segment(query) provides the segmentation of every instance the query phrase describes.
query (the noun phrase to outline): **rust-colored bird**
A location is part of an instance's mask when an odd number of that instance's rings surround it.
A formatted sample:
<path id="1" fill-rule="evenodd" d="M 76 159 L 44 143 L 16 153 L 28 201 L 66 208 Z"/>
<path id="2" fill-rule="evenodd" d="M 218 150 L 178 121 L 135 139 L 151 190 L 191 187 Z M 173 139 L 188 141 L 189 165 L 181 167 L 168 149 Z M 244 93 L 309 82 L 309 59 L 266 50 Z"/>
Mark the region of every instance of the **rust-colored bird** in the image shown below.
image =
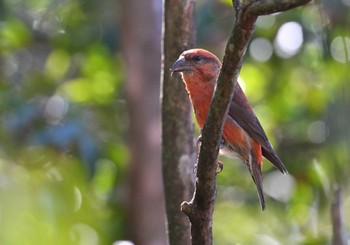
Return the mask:
<path id="1" fill-rule="evenodd" d="M 253 111 L 246 97 L 239 84 L 236 83 L 235 91 L 224 126 L 222 138 L 222 143 L 220 149 L 220 153 L 231 158 L 237 157 L 243 161 L 247 166 L 256 185 L 262 209 L 265 210 L 265 202 L 262 183 L 262 155 L 283 173 L 288 173 L 286 168 L 275 152 L 264 131 L 259 121 Z M 201 49 L 192 49 L 182 53 L 179 58 L 173 65 L 171 69 L 172 73 L 180 72 L 193 106 L 196 119 L 199 126 L 202 129 L 205 123 L 209 110 L 211 101 L 215 87 L 221 68 L 221 62 L 216 56 L 208 51 Z"/>

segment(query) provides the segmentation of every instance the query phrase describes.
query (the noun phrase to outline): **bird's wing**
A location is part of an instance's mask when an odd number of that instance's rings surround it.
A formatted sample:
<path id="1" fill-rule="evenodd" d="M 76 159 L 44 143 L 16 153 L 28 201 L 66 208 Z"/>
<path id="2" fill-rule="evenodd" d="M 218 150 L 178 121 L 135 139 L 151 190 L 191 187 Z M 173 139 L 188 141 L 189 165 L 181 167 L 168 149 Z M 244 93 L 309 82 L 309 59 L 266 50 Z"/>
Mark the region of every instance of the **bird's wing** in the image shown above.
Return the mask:
<path id="1" fill-rule="evenodd" d="M 250 106 L 248 101 L 245 96 L 239 84 L 237 82 L 236 85 L 235 92 L 228 112 L 229 116 L 233 118 L 247 133 L 251 137 L 255 139 L 262 147 L 262 153 L 264 157 L 268 160 L 275 166 L 283 173 L 287 172 L 286 168 L 275 152 L 264 131 L 258 119 Z"/>

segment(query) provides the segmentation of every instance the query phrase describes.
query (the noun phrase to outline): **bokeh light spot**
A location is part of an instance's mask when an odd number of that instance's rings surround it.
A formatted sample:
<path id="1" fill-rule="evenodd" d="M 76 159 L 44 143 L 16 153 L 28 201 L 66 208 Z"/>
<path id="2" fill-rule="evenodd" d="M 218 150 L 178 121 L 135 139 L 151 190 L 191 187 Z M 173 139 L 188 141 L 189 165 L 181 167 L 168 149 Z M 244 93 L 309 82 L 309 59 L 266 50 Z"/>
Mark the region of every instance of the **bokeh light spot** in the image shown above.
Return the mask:
<path id="1" fill-rule="evenodd" d="M 256 23 L 256 26 L 262 28 L 266 29 L 270 28 L 274 25 L 275 21 L 275 15 L 268 15 L 264 16 L 259 16 Z"/>
<path id="2" fill-rule="evenodd" d="M 130 241 L 122 240 L 119 241 L 117 241 L 112 244 L 115 245 L 133 245 L 135 244 Z"/>
<path id="3" fill-rule="evenodd" d="M 46 62 L 45 73 L 52 79 L 57 80 L 62 79 L 63 75 L 64 76 L 68 69 L 70 65 L 70 57 L 68 53 L 62 50 L 56 50 L 52 52 L 51 53 Z"/>
<path id="4" fill-rule="evenodd" d="M 249 49 L 250 56 L 255 60 L 260 62 L 264 62 L 270 59 L 271 56 L 273 52 L 273 47 L 271 43 L 268 39 L 264 38 L 255 38 L 251 43 Z"/>
<path id="5" fill-rule="evenodd" d="M 296 183 L 295 182 L 294 178 L 290 175 L 284 175 L 277 171 L 273 171 L 265 176 L 265 182 L 264 186 L 266 194 L 273 198 L 277 200 L 285 203 L 289 201 L 295 188 Z"/>
<path id="6" fill-rule="evenodd" d="M 330 45 L 330 49 L 332 57 L 337 61 L 341 63 L 345 63 L 350 61 L 350 39 L 349 37 L 339 36 L 335 38 L 334 38 Z"/>
<path id="7" fill-rule="evenodd" d="M 279 28 L 279 29 L 276 36 L 274 44 L 275 44 L 275 50 L 277 55 L 282 58 L 289 58 L 297 54 L 301 47 L 303 43 L 303 35 L 302 28 L 300 24 L 296 22 L 289 22 L 284 24 Z"/>
<path id="8" fill-rule="evenodd" d="M 80 190 L 77 186 L 74 186 L 74 198 L 75 196 L 74 211 L 76 212 L 81 208 L 82 202 L 82 194 Z"/>
<path id="9" fill-rule="evenodd" d="M 318 144 L 323 143 L 326 139 L 326 126 L 324 122 L 322 121 L 315 121 L 309 125 L 307 133 L 308 135 L 309 140 L 313 143 L 317 143 Z"/>
<path id="10" fill-rule="evenodd" d="M 90 226 L 86 224 L 82 223 L 78 223 L 74 225 L 73 225 L 70 232 L 70 235 L 73 240 L 77 242 L 76 244 L 83 245 L 95 245 L 99 244 L 99 238 L 97 232 Z"/>
<path id="11" fill-rule="evenodd" d="M 92 99 L 92 93 L 90 90 L 90 82 L 88 79 L 84 78 L 78 78 L 69 81 L 65 83 L 62 87 L 62 91 L 68 98 L 74 102 L 86 102 Z"/>
<path id="12" fill-rule="evenodd" d="M 48 100 L 45 107 L 44 113 L 47 121 L 51 124 L 57 124 L 63 119 L 65 115 L 68 110 L 68 104 L 64 98 L 58 95 L 55 95 L 48 99 Z"/>

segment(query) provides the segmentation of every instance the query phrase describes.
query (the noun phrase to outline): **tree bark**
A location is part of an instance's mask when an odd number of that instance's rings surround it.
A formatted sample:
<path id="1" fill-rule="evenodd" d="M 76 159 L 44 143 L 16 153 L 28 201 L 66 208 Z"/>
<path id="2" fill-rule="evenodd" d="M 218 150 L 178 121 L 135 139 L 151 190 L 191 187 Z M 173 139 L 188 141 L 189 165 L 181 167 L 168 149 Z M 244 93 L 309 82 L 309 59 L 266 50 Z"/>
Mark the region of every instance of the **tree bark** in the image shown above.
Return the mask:
<path id="1" fill-rule="evenodd" d="M 216 90 L 212 100 L 208 117 L 202 132 L 202 142 L 198 159 L 197 176 L 194 195 L 192 201 L 183 203 L 182 208 L 191 220 L 192 244 L 201 245 L 210 245 L 213 243 L 212 232 L 213 216 L 216 194 L 216 172 L 219 149 L 224 121 L 227 115 L 228 109 L 234 93 L 234 88 L 241 68 L 244 55 L 253 32 L 258 15 L 268 13 L 273 13 L 280 10 L 287 10 L 309 2 L 311 0 L 292 0 L 276 1 L 272 0 L 252 1 L 243 1 L 243 3 L 233 0 L 233 6 L 236 12 L 236 20 L 225 50 L 222 67 L 218 80 Z"/>
<path id="2" fill-rule="evenodd" d="M 126 68 L 126 89 L 127 103 L 130 121 L 128 137 L 131 158 L 128 178 L 127 205 L 128 229 L 132 240 L 135 244 L 150 245 L 162 245 L 166 244 L 164 205 L 161 171 L 160 144 L 160 107 L 159 103 L 161 55 L 161 38 L 162 0 L 123 0 L 121 3 L 122 47 Z"/>
<path id="3" fill-rule="evenodd" d="M 179 56 L 183 51 L 194 47 L 195 39 L 195 34 L 194 15 L 195 7 L 194 0 L 165 0 L 164 5 L 163 28 L 163 52 L 164 56 L 162 80 L 162 151 L 163 173 L 163 180 L 166 202 L 167 224 L 167 229 L 169 244 L 174 245 L 185 245 L 191 243 L 190 223 L 187 217 L 181 212 L 180 207 L 181 203 L 185 200 L 190 200 L 194 189 L 194 166 L 195 160 L 193 130 L 193 125 L 191 113 L 191 106 L 182 81 L 178 76 L 170 76 L 170 69 L 172 64 Z"/>

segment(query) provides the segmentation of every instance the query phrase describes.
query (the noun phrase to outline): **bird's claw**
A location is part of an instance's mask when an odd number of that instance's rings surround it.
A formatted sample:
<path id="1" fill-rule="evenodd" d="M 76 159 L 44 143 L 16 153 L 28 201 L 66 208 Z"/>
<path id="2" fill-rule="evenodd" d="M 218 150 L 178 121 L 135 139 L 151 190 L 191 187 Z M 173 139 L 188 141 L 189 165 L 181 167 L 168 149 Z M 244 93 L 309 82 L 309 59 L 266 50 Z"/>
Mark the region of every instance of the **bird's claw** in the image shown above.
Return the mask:
<path id="1" fill-rule="evenodd" d="M 223 148 L 227 146 L 225 145 L 227 145 L 225 140 L 223 139 L 221 139 L 219 149 L 223 149 Z"/>
<path id="2" fill-rule="evenodd" d="M 220 161 L 217 162 L 217 167 L 216 174 L 220 173 L 221 172 L 222 172 L 224 164 Z M 202 142 L 202 129 L 199 136 L 197 139 L 197 145 L 198 151 Z M 220 144 L 220 149 L 222 149 L 225 145 L 226 141 L 222 139 L 222 140 Z M 195 174 L 197 170 L 197 166 L 195 166 L 194 171 Z"/>
<path id="3" fill-rule="evenodd" d="M 200 146 L 202 142 L 202 129 L 199 136 L 197 139 L 197 148 L 199 149 Z"/>
<path id="4" fill-rule="evenodd" d="M 216 174 L 218 174 L 222 172 L 224 165 L 221 161 L 218 161 L 217 163 L 217 167 Z"/>

